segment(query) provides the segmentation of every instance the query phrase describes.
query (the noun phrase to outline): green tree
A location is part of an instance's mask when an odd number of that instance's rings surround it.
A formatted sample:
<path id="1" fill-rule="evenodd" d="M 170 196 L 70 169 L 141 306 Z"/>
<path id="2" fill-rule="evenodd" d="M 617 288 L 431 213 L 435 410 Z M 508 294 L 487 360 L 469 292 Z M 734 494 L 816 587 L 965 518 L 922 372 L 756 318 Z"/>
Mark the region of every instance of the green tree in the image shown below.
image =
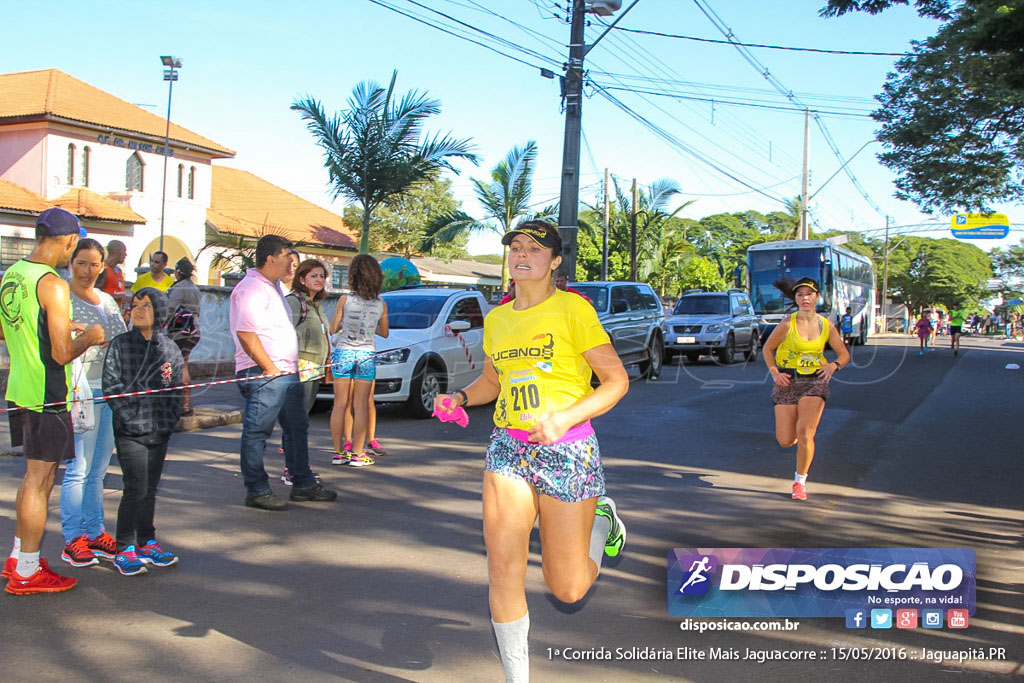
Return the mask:
<path id="1" fill-rule="evenodd" d="M 680 284 L 680 292 L 692 288 L 703 289 L 709 291 L 718 291 L 726 288 L 726 284 L 720 274 L 717 264 L 708 258 L 698 256 L 689 260 L 684 267 Z"/>
<path id="2" fill-rule="evenodd" d="M 441 169 L 458 172 L 452 165 L 453 159 L 477 160 L 469 140 L 457 140 L 448 135 L 427 136 L 422 130 L 426 119 L 440 112 L 440 102 L 417 91 L 410 91 L 400 98 L 396 98 L 395 87 L 397 70 L 386 89 L 372 81 L 361 82 L 354 88 L 347 109 L 328 118 L 321 104 L 310 96 L 295 101 L 290 108 L 299 112 L 323 151 L 334 198 L 341 196 L 358 203 L 364 209 L 359 249 L 362 254 L 369 252 L 369 236 L 372 214 L 378 207 L 403 194 Z"/>
<path id="3" fill-rule="evenodd" d="M 450 242 L 459 236 L 471 233 L 493 233 L 500 238 L 530 213 L 530 199 L 532 195 L 532 179 L 537 152 L 535 141 L 529 141 L 522 147 L 515 147 L 491 170 L 491 182 L 486 183 L 475 178 L 471 179 L 477 199 L 484 209 L 486 217 L 479 221 L 461 210 L 437 217 L 426 227 L 421 245 L 424 250 L 434 249 L 436 245 Z M 502 274 L 502 288 L 507 289 L 509 279 L 508 248 L 503 249 Z"/>
<path id="4" fill-rule="evenodd" d="M 1024 4 L 1019 0 L 915 0 L 919 14 L 945 20 L 934 37 L 913 44 L 912 54 L 899 60 L 878 98 L 882 106 L 872 116 L 883 124 L 877 138 L 889 149 L 878 158 L 897 173 L 897 197 L 915 202 L 925 211 L 953 211 L 963 207 L 986 211 L 993 202 L 1024 200 L 1024 57 L 1021 47 L 1024 31 Z M 821 14 L 835 17 L 851 11 L 880 12 L 894 4 L 909 4 L 909 0 L 830 0 Z"/>
<path id="5" fill-rule="evenodd" d="M 451 191 L 452 181 L 435 172 L 427 180 L 414 186 L 407 192 L 391 198 L 373 214 L 370 225 L 370 247 L 372 251 L 397 253 L 407 258 L 420 253 L 448 260 L 467 257 L 467 235 L 460 235 L 450 242 L 435 244 L 429 252 L 421 252 L 421 245 L 425 229 L 430 222 L 440 216 L 450 214 L 457 210 L 459 205 Z M 345 222 L 351 225 L 362 224 L 363 212 L 359 206 L 349 205 L 344 212 Z"/>
<path id="6" fill-rule="evenodd" d="M 681 223 L 674 216 L 693 202 L 685 202 L 670 213 L 667 206 L 681 193 L 678 185 L 670 179 L 658 179 L 646 188 L 637 188 L 637 251 L 638 277 L 662 290 L 678 277 L 687 254 L 692 252 Z M 632 192 L 625 190 L 614 180 L 615 199 L 609 205 L 609 278 L 623 280 L 630 279 Z M 577 279 L 596 279 L 600 277 L 601 249 L 603 238 L 603 201 L 601 206 L 587 206 L 581 215 L 577 252 Z M 663 266 L 670 272 L 662 272 Z"/>
<path id="7" fill-rule="evenodd" d="M 973 305 L 984 296 L 983 286 L 988 278 L 992 277 L 992 266 L 988 255 L 976 246 L 959 240 L 907 237 L 904 242 L 891 252 L 889 263 L 889 286 L 894 300 L 907 304 L 913 311 L 937 303 L 948 308 Z"/>
<path id="8" fill-rule="evenodd" d="M 996 275 L 1006 280 L 1013 278 L 1019 280 L 1024 278 L 1024 240 L 1022 240 L 1020 245 L 1013 245 L 1004 250 L 1000 248 L 993 249 L 990 256 Z"/>

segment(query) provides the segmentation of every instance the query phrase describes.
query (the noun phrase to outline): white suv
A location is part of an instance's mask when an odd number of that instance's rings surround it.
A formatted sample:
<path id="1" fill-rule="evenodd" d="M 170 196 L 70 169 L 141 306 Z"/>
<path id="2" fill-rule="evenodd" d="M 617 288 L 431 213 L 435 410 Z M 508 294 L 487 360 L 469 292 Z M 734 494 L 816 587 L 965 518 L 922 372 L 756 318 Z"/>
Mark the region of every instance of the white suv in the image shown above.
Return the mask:
<path id="1" fill-rule="evenodd" d="M 484 317 L 488 309 L 482 294 L 475 290 L 415 287 L 388 292 L 381 295 L 387 305 L 390 332 L 388 338 L 376 337 L 376 382 L 374 398 L 377 402 L 405 402 L 411 415 L 418 418 L 428 418 L 432 415 L 434 398 L 440 393 L 464 387 L 481 375 L 484 362 L 482 342 Z M 323 385 L 318 398 L 332 398 L 331 387 Z"/>

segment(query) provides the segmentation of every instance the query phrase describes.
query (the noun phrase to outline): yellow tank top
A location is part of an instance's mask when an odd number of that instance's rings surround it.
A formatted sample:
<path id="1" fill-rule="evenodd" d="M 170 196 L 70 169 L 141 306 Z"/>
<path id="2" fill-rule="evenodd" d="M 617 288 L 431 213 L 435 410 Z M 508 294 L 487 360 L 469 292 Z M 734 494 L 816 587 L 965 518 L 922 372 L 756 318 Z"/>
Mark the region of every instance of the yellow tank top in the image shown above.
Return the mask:
<path id="1" fill-rule="evenodd" d="M 812 340 L 806 340 L 800 337 L 797 329 L 796 312 L 790 317 L 790 325 L 787 335 L 776 351 L 775 359 L 777 366 L 795 370 L 799 374 L 812 374 L 819 368 L 825 364 L 824 349 L 829 337 L 829 321 L 822 316 L 818 316 L 822 329 L 821 334 Z"/>

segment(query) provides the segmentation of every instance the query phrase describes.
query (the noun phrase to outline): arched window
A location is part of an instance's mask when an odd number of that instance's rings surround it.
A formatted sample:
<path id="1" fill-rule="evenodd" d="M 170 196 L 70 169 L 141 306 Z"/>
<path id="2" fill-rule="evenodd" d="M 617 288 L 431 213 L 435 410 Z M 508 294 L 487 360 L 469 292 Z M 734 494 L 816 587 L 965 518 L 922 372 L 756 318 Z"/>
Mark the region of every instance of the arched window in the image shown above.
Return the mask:
<path id="1" fill-rule="evenodd" d="M 83 187 L 89 187 L 89 171 L 91 148 L 87 146 L 83 148 L 81 172 L 81 183 Z"/>
<path id="2" fill-rule="evenodd" d="M 188 199 L 195 199 L 195 177 L 196 169 L 193 165 L 189 170 L 187 192 Z"/>
<path id="3" fill-rule="evenodd" d="M 179 164 L 177 168 L 177 197 L 180 198 L 183 196 L 183 182 L 184 168 L 182 164 Z"/>
<path id="4" fill-rule="evenodd" d="M 126 166 L 126 190 L 134 190 L 143 191 L 144 187 L 144 164 L 138 152 L 134 152 L 128 159 Z"/>
<path id="5" fill-rule="evenodd" d="M 74 184 L 75 160 L 76 149 L 75 145 L 72 143 L 68 145 L 67 172 L 67 176 L 66 181 L 69 186 Z"/>

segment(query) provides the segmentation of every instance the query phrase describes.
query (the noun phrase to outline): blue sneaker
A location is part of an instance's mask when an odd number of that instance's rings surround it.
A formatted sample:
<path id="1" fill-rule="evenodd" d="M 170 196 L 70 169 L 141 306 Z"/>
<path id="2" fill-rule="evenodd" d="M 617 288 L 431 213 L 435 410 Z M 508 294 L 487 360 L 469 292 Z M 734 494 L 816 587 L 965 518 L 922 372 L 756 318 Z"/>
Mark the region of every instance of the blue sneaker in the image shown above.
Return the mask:
<path id="1" fill-rule="evenodd" d="M 179 558 L 172 553 L 163 550 L 159 544 L 154 540 L 150 540 L 137 551 L 138 559 L 145 564 L 151 564 L 157 567 L 166 567 L 171 566 L 177 563 Z"/>
<path id="2" fill-rule="evenodd" d="M 127 576 L 131 576 L 148 572 L 144 564 L 137 555 L 135 546 L 131 545 L 126 547 L 123 551 L 117 553 L 114 560 L 114 565 L 121 574 Z"/>

